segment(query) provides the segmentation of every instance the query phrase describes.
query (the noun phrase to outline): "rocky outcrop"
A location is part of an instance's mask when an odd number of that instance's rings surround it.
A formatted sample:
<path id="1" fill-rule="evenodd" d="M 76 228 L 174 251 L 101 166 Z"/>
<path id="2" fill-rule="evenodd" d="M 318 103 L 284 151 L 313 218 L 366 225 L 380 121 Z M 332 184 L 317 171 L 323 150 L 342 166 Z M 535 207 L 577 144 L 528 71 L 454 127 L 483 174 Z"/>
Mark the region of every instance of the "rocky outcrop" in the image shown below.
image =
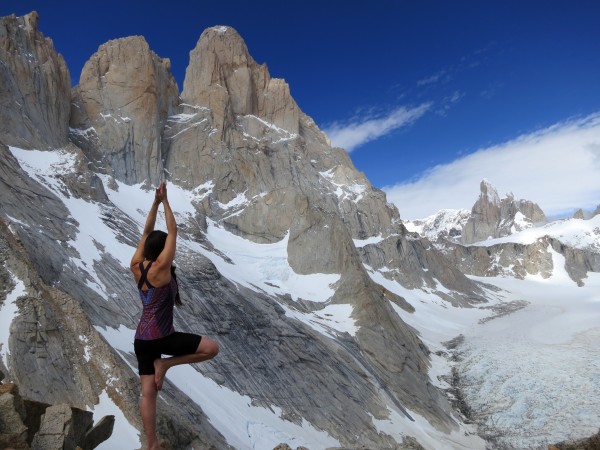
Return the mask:
<path id="1" fill-rule="evenodd" d="M 252 59 L 244 42 L 237 32 L 232 27 L 218 26 L 207 29 L 203 32 L 196 46 L 190 53 L 190 63 L 188 67 L 181 96 L 184 103 L 208 107 L 211 111 L 218 139 L 225 138 L 225 125 L 233 124 L 238 116 L 254 116 L 291 134 L 298 134 L 300 111 L 290 94 L 289 87 L 284 80 L 271 78 L 265 64 L 259 65 Z"/>
<path id="2" fill-rule="evenodd" d="M 112 433 L 115 420 L 114 416 L 105 416 L 94 426 L 93 419 L 93 413 L 72 407 L 66 404 L 50 405 L 22 398 L 16 385 L 12 383 L 0 384 L 0 448 L 43 450 L 56 450 L 80 448 L 84 450 L 92 450 L 108 439 Z"/>
<path id="3" fill-rule="evenodd" d="M 528 200 L 516 200 L 511 193 L 501 200 L 494 187 L 487 181 L 483 180 L 480 185 L 480 195 L 472 209 L 471 214 L 462 231 L 461 242 L 466 245 L 483 240 L 505 236 L 522 230 L 533 225 L 545 222 L 545 215 L 538 205 Z"/>
<path id="4" fill-rule="evenodd" d="M 548 252 L 549 244 L 549 239 L 544 239 L 528 245 L 510 242 L 487 246 L 467 246 L 447 244 L 444 255 L 451 260 L 462 273 L 482 277 L 508 276 L 522 279 L 529 275 L 539 275 L 545 278 L 551 276 L 554 269 L 552 255 Z"/>
<path id="5" fill-rule="evenodd" d="M 167 119 L 179 102 L 177 85 L 170 71 L 170 61 L 159 57 L 151 50 L 143 37 L 136 36 L 109 41 L 102 45 L 84 66 L 78 85 L 73 90 L 70 138 L 82 148 L 98 170 L 110 173 L 117 179 L 129 184 L 146 181 L 156 184 L 164 176 L 161 149 L 161 133 Z"/>
<path id="6" fill-rule="evenodd" d="M 62 56 L 57 53 L 51 40 L 38 31 L 38 14 L 34 12 L 21 17 L 9 16 L 0 19 L 0 98 L 0 143 L 23 148 L 36 148 L 41 149 L 64 147 L 68 140 L 68 127 L 70 112 L 70 94 L 71 84 L 69 72 Z"/>
<path id="7" fill-rule="evenodd" d="M 446 256 L 442 253 L 427 240 L 421 238 L 415 233 L 410 233 L 402 226 L 399 233 L 391 236 L 376 244 L 369 244 L 358 248 L 359 253 L 364 261 L 373 269 L 382 270 L 387 278 L 395 280 L 403 286 L 413 289 L 425 287 L 437 291 L 438 295 L 456 306 L 468 306 L 484 301 L 480 287 L 469 279 L 461 272 L 460 268 L 448 263 Z M 399 266 L 400 270 L 388 270 Z"/>
<path id="8" fill-rule="evenodd" d="M 550 277 L 556 269 L 564 269 L 560 267 L 555 267 L 551 251 L 555 251 L 565 259 L 564 268 L 572 280 L 582 287 L 589 272 L 600 272 L 600 253 L 595 248 L 579 248 L 568 245 L 553 237 L 543 236 L 532 243 L 526 244 L 514 242 L 506 242 L 485 246 L 472 245 L 464 246 L 447 243 L 443 251 L 445 257 L 452 261 L 462 273 L 483 277 L 491 277 L 502 276 L 522 279 L 529 275 L 538 275 L 544 278 Z"/>
<path id="9" fill-rule="evenodd" d="M 214 182 L 213 190 L 216 200 L 225 205 L 243 192 L 249 200 L 260 194 L 289 185 L 288 179 L 277 185 L 266 170 L 270 166 L 289 165 L 290 151 L 283 151 L 281 156 L 276 154 L 293 146 L 294 152 L 300 150 L 297 140 L 302 124 L 312 122 L 301 113 L 290 93 L 287 84 L 282 80 L 271 78 L 266 65 L 259 65 L 252 59 L 244 42 L 237 32 L 229 27 L 212 27 L 203 32 L 195 48 L 190 53 L 190 59 L 181 96 L 182 102 L 180 113 L 171 117 L 165 129 L 165 145 L 166 165 L 172 179 L 193 188 L 210 181 Z M 279 181 L 290 174 L 277 171 L 272 175 Z M 252 168 L 260 163 L 258 171 Z"/>

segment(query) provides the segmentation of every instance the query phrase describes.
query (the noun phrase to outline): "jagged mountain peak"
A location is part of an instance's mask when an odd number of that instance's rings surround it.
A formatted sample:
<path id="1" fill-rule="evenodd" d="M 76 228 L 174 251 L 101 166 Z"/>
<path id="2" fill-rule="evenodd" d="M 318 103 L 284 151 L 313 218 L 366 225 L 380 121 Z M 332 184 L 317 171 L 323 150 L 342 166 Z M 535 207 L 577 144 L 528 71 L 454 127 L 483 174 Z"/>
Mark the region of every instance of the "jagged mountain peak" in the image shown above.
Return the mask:
<path id="1" fill-rule="evenodd" d="M 56 52 L 52 40 L 44 36 L 38 29 L 39 16 L 35 11 L 24 16 L 18 17 L 14 15 L 3 18 L 0 24 L 0 81 L 2 87 L 0 91 L 0 142 L 10 145 L 16 145 L 26 148 L 54 148 L 66 145 L 68 138 L 68 125 L 70 110 L 69 94 L 71 87 L 70 75 L 63 57 Z"/>
<path id="2" fill-rule="evenodd" d="M 491 238 L 495 238 L 507 235 L 546 221 L 545 215 L 538 205 L 528 200 L 515 199 L 514 194 L 510 193 L 503 198 L 499 197 L 497 191 L 489 181 L 485 179 L 480 182 L 480 194 L 471 211 L 471 215 L 462 230 L 461 239 L 462 244 L 469 244 Z"/>
<path id="3" fill-rule="evenodd" d="M 446 241 L 468 245 L 479 241 L 508 235 L 546 222 L 545 214 L 537 204 L 528 200 L 516 199 L 512 191 L 501 198 L 498 194 L 496 189 L 489 180 L 483 179 L 480 183 L 480 195 L 470 210 L 456 210 L 444 209 L 433 215 L 424 219 L 411 221 L 407 223 L 408 228 L 421 234 L 433 242 Z"/>
<path id="4" fill-rule="evenodd" d="M 72 91 L 72 111 L 70 121 L 70 136 L 72 141 L 82 148 L 93 163 L 96 170 L 113 175 L 117 179 L 131 184 L 147 180 L 155 184 L 163 175 L 163 159 L 161 153 L 161 132 L 168 116 L 173 113 L 179 102 L 178 87 L 170 71 L 170 61 L 155 54 L 151 49 L 143 36 L 130 36 L 109 41 L 101 45 L 83 67 L 79 83 Z"/>
<path id="5" fill-rule="evenodd" d="M 459 242 L 463 228 L 472 213 L 469 210 L 463 209 L 456 210 L 452 209 L 443 209 L 424 219 L 410 221 L 405 224 L 410 231 L 418 233 L 427 238 L 434 243 L 441 239 Z"/>
<path id="6" fill-rule="evenodd" d="M 190 53 L 190 61 L 187 68 L 181 98 L 184 103 L 194 105 L 205 106 L 211 109 L 218 133 L 222 135 L 227 122 L 233 121 L 238 116 L 252 115 L 296 135 L 299 131 L 301 113 L 290 93 L 289 86 L 282 79 L 272 79 L 265 64 L 260 65 L 252 58 L 242 37 L 231 27 L 218 26 L 206 29 L 201 35 L 196 46 Z"/>
<path id="7" fill-rule="evenodd" d="M 484 178 L 480 183 L 480 191 L 479 202 L 485 202 L 489 203 L 493 205 L 500 205 L 500 198 L 495 187 L 494 187 L 490 181 Z"/>

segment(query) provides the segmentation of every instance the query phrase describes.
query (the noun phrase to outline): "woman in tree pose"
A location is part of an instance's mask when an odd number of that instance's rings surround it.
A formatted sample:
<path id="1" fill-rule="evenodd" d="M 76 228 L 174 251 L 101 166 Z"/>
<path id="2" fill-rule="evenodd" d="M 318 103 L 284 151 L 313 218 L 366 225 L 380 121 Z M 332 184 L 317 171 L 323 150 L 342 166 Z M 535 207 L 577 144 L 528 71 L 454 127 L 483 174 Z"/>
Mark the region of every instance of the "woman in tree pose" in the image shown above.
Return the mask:
<path id="1" fill-rule="evenodd" d="M 162 389 L 163 382 L 168 369 L 176 365 L 205 361 L 215 357 L 219 351 L 219 345 L 214 341 L 196 334 L 176 332 L 173 325 L 173 311 L 175 303 L 181 304 L 173 264 L 176 248 L 177 225 L 167 197 L 166 185 L 163 181 L 156 190 L 155 198 L 147 218 L 142 237 L 132 258 L 130 267 L 138 287 L 143 309 L 135 337 L 134 347 L 138 362 L 142 396 L 140 404 L 140 412 L 147 440 L 148 449 L 152 450 L 160 448 L 156 432 L 156 404 L 158 391 Z M 158 208 L 162 202 L 164 209 L 168 233 L 154 229 Z M 172 355 L 163 359 L 162 355 Z"/>

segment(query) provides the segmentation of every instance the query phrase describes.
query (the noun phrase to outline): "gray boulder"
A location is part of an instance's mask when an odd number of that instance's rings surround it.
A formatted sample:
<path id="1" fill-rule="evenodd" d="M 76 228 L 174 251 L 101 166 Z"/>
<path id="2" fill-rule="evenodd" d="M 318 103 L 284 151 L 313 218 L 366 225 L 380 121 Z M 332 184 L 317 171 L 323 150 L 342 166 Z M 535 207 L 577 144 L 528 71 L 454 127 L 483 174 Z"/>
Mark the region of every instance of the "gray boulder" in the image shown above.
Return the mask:
<path id="1" fill-rule="evenodd" d="M 57 450 L 81 448 L 83 450 L 92 450 L 105 441 L 112 435 L 114 424 L 114 416 L 105 416 L 94 426 L 92 413 L 63 404 L 54 406 L 21 398 L 17 385 L 11 384 L 0 384 L 0 447 L 4 449 L 12 449 Z"/>

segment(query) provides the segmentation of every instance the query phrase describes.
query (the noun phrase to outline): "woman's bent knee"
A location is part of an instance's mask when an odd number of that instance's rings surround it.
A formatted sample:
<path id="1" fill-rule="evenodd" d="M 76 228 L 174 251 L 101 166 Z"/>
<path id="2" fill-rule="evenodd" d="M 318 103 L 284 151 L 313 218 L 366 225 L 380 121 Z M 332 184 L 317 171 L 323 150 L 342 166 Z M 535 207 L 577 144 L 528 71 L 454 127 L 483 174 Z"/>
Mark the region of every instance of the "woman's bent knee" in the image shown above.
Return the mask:
<path id="1" fill-rule="evenodd" d="M 220 350 L 219 345 L 216 341 L 207 338 L 203 338 L 200 343 L 197 352 L 206 354 L 209 358 L 213 358 L 217 356 Z"/>

